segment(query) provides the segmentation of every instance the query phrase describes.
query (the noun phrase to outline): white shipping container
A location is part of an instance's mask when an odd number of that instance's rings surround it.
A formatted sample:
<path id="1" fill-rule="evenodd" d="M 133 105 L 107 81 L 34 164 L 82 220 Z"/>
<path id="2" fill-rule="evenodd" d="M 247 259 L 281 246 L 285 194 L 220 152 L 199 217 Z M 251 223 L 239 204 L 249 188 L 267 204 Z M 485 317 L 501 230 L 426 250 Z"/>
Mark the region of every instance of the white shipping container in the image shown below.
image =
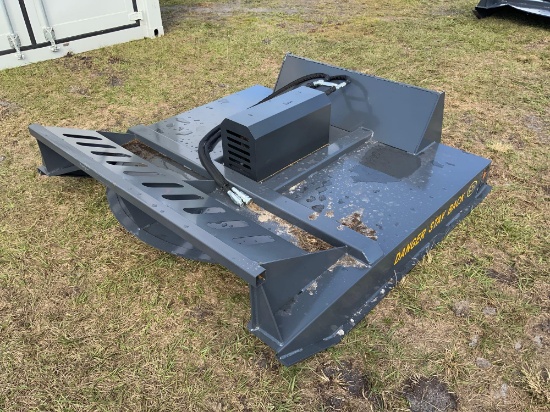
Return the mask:
<path id="1" fill-rule="evenodd" d="M 158 0 L 0 0 L 0 70 L 63 56 L 69 53 L 78 53 L 146 37 L 153 38 L 164 34 Z"/>

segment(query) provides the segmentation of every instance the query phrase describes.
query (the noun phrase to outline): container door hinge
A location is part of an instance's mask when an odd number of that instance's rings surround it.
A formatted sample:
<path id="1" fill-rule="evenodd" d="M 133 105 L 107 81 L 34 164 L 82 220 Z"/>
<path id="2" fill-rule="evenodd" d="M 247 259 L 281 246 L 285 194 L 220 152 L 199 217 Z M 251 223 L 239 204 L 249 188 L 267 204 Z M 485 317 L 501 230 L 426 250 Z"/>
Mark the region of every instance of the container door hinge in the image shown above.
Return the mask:
<path id="1" fill-rule="evenodd" d="M 7 35 L 8 40 L 10 47 L 16 50 L 16 55 L 18 60 L 20 60 L 24 59 L 24 55 L 21 52 L 21 43 L 20 39 L 18 35 L 14 33 Z"/>
<path id="2" fill-rule="evenodd" d="M 128 15 L 130 21 L 136 21 L 143 20 L 143 13 L 140 11 L 136 11 L 138 12 L 133 12 Z"/>
<path id="3" fill-rule="evenodd" d="M 44 35 L 45 39 L 51 43 L 51 46 L 49 47 L 52 52 L 56 52 L 60 49 L 56 43 L 55 33 L 53 27 L 44 27 L 43 30 Z"/>

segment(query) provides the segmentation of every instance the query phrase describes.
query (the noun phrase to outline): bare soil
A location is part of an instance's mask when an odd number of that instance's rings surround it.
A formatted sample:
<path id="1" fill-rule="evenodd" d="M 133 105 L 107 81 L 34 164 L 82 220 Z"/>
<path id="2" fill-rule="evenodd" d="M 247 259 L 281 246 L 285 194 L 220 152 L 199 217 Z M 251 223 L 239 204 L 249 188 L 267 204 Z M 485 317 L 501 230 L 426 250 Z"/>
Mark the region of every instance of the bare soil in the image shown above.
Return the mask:
<path id="1" fill-rule="evenodd" d="M 411 412 L 437 412 L 456 411 L 458 405 L 457 396 L 448 389 L 447 385 L 436 377 L 420 377 L 412 378 L 406 382 L 403 391 L 404 395 L 409 403 Z"/>
<path id="2" fill-rule="evenodd" d="M 338 362 L 329 362 L 320 366 L 318 372 L 321 379 L 316 388 L 327 410 L 336 411 L 359 411 L 382 410 L 384 406 L 383 399 L 373 391 L 372 383 L 367 375 L 360 368 L 356 367 L 351 360 Z"/>

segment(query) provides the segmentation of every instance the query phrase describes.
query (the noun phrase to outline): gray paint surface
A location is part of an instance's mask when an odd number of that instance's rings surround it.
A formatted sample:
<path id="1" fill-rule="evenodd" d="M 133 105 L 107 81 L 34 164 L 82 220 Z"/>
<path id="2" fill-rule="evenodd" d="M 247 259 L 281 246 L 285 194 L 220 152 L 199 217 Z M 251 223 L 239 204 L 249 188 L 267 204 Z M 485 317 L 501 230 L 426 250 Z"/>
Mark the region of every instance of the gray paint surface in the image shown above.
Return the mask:
<path id="1" fill-rule="evenodd" d="M 440 142 L 444 93 L 429 90 L 331 66 L 288 54 L 285 58 L 274 90 L 276 90 L 293 80 L 309 73 L 323 72 L 332 75 L 346 74 L 351 78 L 353 82 L 336 93 L 331 94 L 332 108 L 331 125 L 351 132 L 361 126 L 373 130 L 376 140 L 411 153 L 418 153 L 433 142 Z"/>

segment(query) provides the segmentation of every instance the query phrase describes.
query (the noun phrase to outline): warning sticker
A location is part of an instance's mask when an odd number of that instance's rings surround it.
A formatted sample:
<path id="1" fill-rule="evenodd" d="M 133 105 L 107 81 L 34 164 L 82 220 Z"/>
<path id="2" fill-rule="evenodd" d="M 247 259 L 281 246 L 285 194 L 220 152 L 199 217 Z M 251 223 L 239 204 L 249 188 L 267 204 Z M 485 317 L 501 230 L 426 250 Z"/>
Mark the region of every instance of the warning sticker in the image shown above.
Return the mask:
<path id="1" fill-rule="evenodd" d="M 467 190 L 460 195 L 449 205 L 447 209 L 437 216 L 425 227 L 419 230 L 413 239 L 400 251 L 396 255 L 394 261 L 394 265 L 396 264 L 413 250 L 425 237 L 426 233 L 430 233 L 438 227 L 443 222 L 462 204 L 465 199 L 473 194 L 478 185 L 478 180 L 474 180 L 469 186 Z"/>

